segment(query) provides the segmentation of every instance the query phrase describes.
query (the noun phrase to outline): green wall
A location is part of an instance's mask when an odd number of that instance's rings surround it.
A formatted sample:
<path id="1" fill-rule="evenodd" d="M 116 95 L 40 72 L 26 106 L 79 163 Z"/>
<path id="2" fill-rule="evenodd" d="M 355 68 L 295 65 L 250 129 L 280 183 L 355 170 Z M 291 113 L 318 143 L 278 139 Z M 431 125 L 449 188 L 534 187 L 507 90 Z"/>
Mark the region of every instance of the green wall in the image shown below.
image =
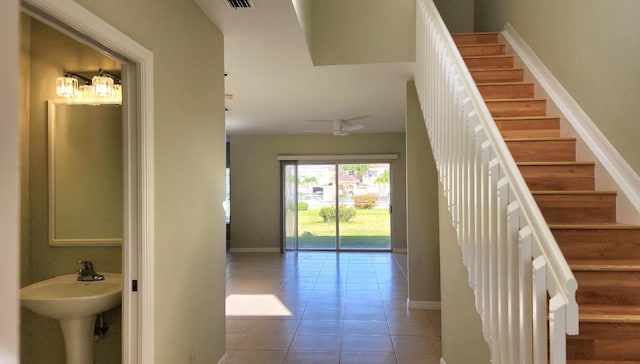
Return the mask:
<path id="1" fill-rule="evenodd" d="M 311 21 L 303 21 L 303 29 L 308 33 L 311 28 L 311 35 L 306 35 L 307 39 L 311 38 L 311 55 L 314 65 L 358 64 L 388 62 L 413 62 L 415 58 L 415 0 L 367 0 L 365 4 L 360 0 L 323 0 L 312 2 L 312 12 Z"/>
<path id="2" fill-rule="evenodd" d="M 475 26 L 477 31 L 500 31 L 508 21 L 541 59 L 559 81 L 563 85 L 635 171 L 640 173 L 640 155 L 637 151 L 637 141 L 640 137 L 640 130 L 637 126 L 637 120 L 640 113 L 640 72 L 636 69 L 640 58 L 640 43 L 637 38 L 640 33 L 640 23 L 637 18 L 640 13 L 640 2 L 633 0 L 600 1 L 596 0 L 477 0 L 475 7 Z"/>
<path id="3" fill-rule="evenodd" d="M 474 0 L 434 0 L 434 3 L 439 11 L 449 31 L 458 33 L 467 32 L 473 32 L 474 22 Z"/>
<path id="4" fill-rule="evenodd" d="M 281 245 L 280 190 L 280 163 L 277 159 L 278 154 L 351 154 L 396 153 L 400 155 L 399 159 L 391 161 L 392 215 L 392 247 L 396 249 L 406 249 L 405 169 L 404 146 L 404 134 L 353 134 L 343 137 L 328 135 L 232 135 L 230 140 L 231 154 L 231 249 L 279 249 Z"/>
<path id="5" fill-rule="evenodd" d="M 440 302 L 440 268 L 438 210 L 434 207 L 438 204 L 437 193 L 438 176 L 425 125 L 416 91 L 414 82 L 408 82 L 406 90 L 406 158 L 407 230 L 409 297 L 410 301 L 435 302 Z"/>
<path id="6" fill-rule="evenodd" d="M 447 208 L 448 204 L 444 195 L 443 186 L 439 182 L 438 187 L 438 206 L 440 218 L 439 228 L 440 248 L 441 280 L 441 298 L 442 306 L 441 310 L 442 326 L 442 356 L 448 364 L 490 364 L 490 353 L 488 345 L 483 336 L 480 317 L 475 308 L 475 301 L 474 294 L 469 285 L 468 272 L 463 263 L 461 250 L 457 242 L 457 234 L 453 226 L 451 215 Z"/>

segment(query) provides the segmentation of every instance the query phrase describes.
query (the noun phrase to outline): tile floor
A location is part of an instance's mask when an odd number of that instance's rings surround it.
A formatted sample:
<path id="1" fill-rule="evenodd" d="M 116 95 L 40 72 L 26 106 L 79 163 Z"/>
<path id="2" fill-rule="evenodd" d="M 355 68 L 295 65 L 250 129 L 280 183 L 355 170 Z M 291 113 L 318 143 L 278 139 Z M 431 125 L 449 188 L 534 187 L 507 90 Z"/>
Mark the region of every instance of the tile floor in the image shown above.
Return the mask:
<path id="1" fill-rule="evenodd" d="M 284 254 L 270 253 L 232 253 L 227 256 L 227 317 L 226 342 L 228 363 L 269 364 L 273 363 L 368 364 L 376 363 L 385 364 L 438 364 L 441 352 L 440 311 L 406 310 L 407 285 L 406 276 L 406 254 L 351 252 L 301 252 Z"/>

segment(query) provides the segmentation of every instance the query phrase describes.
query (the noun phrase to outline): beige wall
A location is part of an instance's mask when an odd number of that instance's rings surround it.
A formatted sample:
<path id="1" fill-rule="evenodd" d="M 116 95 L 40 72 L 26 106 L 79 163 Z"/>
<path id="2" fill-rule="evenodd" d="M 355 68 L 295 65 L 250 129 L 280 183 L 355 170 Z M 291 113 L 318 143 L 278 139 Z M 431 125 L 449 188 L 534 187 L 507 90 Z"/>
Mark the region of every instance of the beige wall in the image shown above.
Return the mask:
<path id="1" fill-rule="evenodd" d="M 442 306 L 441 310 L 442 326 L 442 356 L 448 364 L 465 364 L 472 363 L 477 364 L 490 363 L 490 354 L 488 346 L 483 337 L 480 318 L 475 308 L 474 294 L 469 286 L 468 273 L 463 264 L 461 250 L 457 243 L 457 235 L 452 222 L 451 215 L 447 208 L 447 204 L 442 185 L 438 182 L 438 207 L 440 219 L 439 230 L 440 246 L 441 280 L 441 300 Z"/>
<path id="2" fill-rule="evenodd" d="M 22 140 L 21 159 L 25 162 L 21 165 L 23 200 L 22 212 L 27 215 L 21 230 L 26 232 L 21 241 L 28 246 L 21 251 L 28 252 L 28 257 L 22 257 L 23 271 L 27 276 L 24 285 L 62 274 L 75 273 L 78 260 L 92 260 L 98 272 L 121 272 L 122 258 L 120 247 L 53 247 L 49 245 L 48 226 L 49 221 L 47 115 L 47 100 L 56 98 L 55 89 L 55 78 L 61 76 L 63 69 L 75 70 L 120 69 L 120 64 L 32 18 L 23 22 L 31 26 L 20 35 L 23 43 L 30 43 L 29 52 L 23 54 L 20 63 L 29 65 L 26 77 L 29 81 L 27 99 L 22 102 L 30 108 L 21 111 L 28 119 L 22 123 L 28 125 L 28 131 Z M 64 362 L 64 347 L 62 335 L 57 321 L 40 316 L 23 308 L 21 318 L 21 359 L 22 363 Z M 115 361 L 121 358 L 120 348 L 121 334 L 120 330 L 115 330 L 95 344 L 104 357 L 97 356 L 97 360 Z M 120 327 L 120 309 L 116 308 L 109 313 L 106 325 Z M 112 351 L 100 351 L 101 346 L 115 347 Z M 25 39 L 28 34 L 30 39 Z"/>
<path id="3" fill-rule="evenodd" d="M 311 53 L 314 65 L 355 64 L 389 62 L 411 62 L 415 60 L 415 0 L 367 0 L 366 4 L 359 0 L 323 0 L 313 2 L 312 13 L 312 40 Z"/>
<path id="4" fill-rule="evenodd" d="M 295 9 L 298 21 L 305 36 L 306 45 L 311 53 L 312 37 L 312 29 L 313 7 L 313 0 L 293 0 L 294 9 Z"/>
<path id="5" fill-rule="evenodd" d="M 406 162 L 407 230 L 409 297 L 410 301 L 435 302 L 440 301 L 440 270 L 438 214 L 436 207 L 438 202 L 437 187 L 438 181 L 437 172 L 418 98 L 414 82 L 408 82 L 406 90 Z"/>
<path id="6" fill-rule="evenodd" d="M 440 13 L 447 27 L 450 32 L 470 32 L 474 31 L 473 27 L 474 7 L 474 0 L 433 0 Z"/>
<path id="7" fill-rule="evenodd" d="M 397 134 L 354 134 L 344 137 L 338 137 L 330 135 L 278 135 L 274 136 L 256 135 L 231 135 L 231 149 L 231 249 L 264 248 L 280 248 L 281 242 L 280 164 L 276 157 L 280 154 L 348 154 L 399 153 L 400 158 L 391 162 L 392 213 L 392 247 L 406 249 L 405 171 L 404 146 L 404 134 Z"/>
<path id="8" fill-rule="evenodd" d="M 608 1 L 584 0 L 555 1 L 551 0 L 487 0 L 475 8 L 475 24 L 478 31 L 500 31 L 509 21 L 560 82 L 564 86 L 636 172 L 640 172 L 640 155 L 637 151 L 637 141 L 640 137 L 640 129 L 637 125 L 640 108 L 640 72 L 636 69 L 640 55 L 640 43 L 637 38 L 640 33 L 640 23 L 637 18 L 640 13 L 640 2 L 633 0 Z"/>
<path id="9" fill-rule="evenodd" d="M 154 53 L 155 181 L 155 363 L 188 363 L 193 352 L 197 363 L 215 363 L 222 357 L 225 350 L 224 306 L 225 292 L 225 219 L 222 204 L 225 198 L 224 61 L 222 35 L 192 1 L 118 0 L 108 1 L 76 0 L 81 4 Z"/>

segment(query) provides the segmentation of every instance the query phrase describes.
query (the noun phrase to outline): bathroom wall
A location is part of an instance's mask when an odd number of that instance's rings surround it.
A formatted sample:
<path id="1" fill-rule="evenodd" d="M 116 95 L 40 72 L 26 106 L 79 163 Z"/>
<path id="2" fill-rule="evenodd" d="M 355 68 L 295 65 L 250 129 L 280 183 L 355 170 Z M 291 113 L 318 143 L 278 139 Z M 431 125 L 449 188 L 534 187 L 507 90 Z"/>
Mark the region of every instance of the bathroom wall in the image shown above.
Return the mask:
<path id="1" fill-rule="evenodd" d="M 55 91 L 55 78 L 61 76 L 63 69 L 74 70 L 120 69 L 119 63 L 53 29 L 37 20 L 23 16 L 22 44 L 30 44 L 29 52 L 22 52 L 21 65 L 28 65 L 28 74 L 23 72 L 23 80 L 28 79 L 28 98 L 22 100 L 22 105 L 29 105 L 28 110 L 20 111 L 27 120 L 22 120 L 22 125 L 28 125 L 28 138 L 22 138 L 21 149 L 23 162 L 21 166 L 22 186 L 22 202 L 29 205 L 22 205 L 23 218 L 21 231 L 25 232 L 21 239 L 28 246 L 20 250 L 29 255 L 21 259 L 25 278 L 24 285 L 62 274 L 75 273 L 78 260 L 92 260 L 98 272 L 121 272 L 122 262 L 122 249 L 118 247 L 49 247 L 48 226 L 49 221 L 47 115 L 46 100 L 57 98 Z M 43 317 L 22 308 L 21 313 L 21 363 L 64 363 L 65 358 L 62 334 L 57 321 Z M 106 336 L 96 342 L 96 351 L 101 354 L 95 358 L 97 363 L 120 362 L 121 352 L 120 307 L 105 314 L 105 322 L 111 327 Z M 107 346 L 111 350 L 102 350 Z"/>

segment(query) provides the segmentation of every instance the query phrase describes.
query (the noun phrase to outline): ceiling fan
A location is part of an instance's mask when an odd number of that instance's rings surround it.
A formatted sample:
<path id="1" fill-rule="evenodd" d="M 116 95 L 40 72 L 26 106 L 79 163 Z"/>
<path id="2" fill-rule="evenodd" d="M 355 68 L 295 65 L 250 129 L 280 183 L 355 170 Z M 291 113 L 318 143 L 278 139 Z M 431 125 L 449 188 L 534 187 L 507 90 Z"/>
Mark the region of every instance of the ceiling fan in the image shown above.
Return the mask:
<path id="1" fill-rule="evenodd" d="M 365 126 L 362 124 L 356 124 L 352 123 L 353 121 L 368 118 L 370 115 L 361 115 L 356 117 L 346 118 L 341 118 L 330 120 L 306 120 L 312 122 L 332 122 L 332 130 L 328 132 L 336 136 L 345 136 L 350 134 L 350 132 L 362 129 Z"/>

